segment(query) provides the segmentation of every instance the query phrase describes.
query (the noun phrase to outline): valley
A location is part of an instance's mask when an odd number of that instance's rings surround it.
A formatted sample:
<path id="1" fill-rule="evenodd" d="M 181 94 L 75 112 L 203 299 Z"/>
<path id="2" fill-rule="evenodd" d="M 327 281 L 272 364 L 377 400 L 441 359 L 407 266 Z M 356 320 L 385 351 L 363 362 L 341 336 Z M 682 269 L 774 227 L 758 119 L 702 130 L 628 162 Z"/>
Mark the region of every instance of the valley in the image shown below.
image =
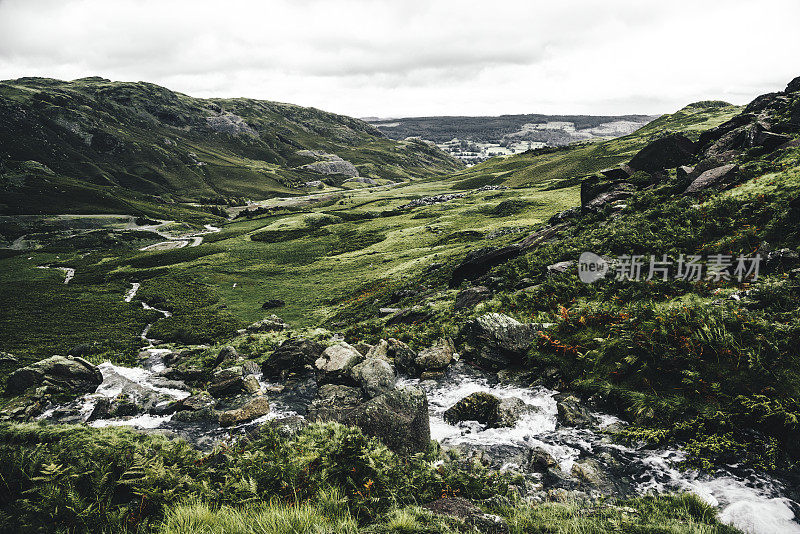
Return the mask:
<path id="1" fill-rule="evenodd" d="M 81 531 L 190 533 L 237 523 L 240 532 L 459 532 L 799 532 L 800 363 L 796 354 L 800 256 L 800 81 L 742 107 L 714 101 L 699 102 L 658 118 L 562 118 L 593 137 L 579 143 L 535 148 L 466 166 L 435 146 L 416 140 L 393 141 L 368 123 L 308 108 L 246 99 L 193 99 L 150 84 L 128 84 L 93 78 L 68 82 L 30 78 L 0 83 L 0 114 L 11 126 L 0 132 L 6 158 L 0 160 L 0 366 L 5 388 L 0 401 L 0 529 Z M 591 285 L 579 281 L 577 259 L 585 250 L 610 257 L 635 254 L 647 259 L 686 253 L 763 256 L 759 279 L 626 280 L 610 274 Z M 567 130 L 525 117 L 522 137 Z"/>

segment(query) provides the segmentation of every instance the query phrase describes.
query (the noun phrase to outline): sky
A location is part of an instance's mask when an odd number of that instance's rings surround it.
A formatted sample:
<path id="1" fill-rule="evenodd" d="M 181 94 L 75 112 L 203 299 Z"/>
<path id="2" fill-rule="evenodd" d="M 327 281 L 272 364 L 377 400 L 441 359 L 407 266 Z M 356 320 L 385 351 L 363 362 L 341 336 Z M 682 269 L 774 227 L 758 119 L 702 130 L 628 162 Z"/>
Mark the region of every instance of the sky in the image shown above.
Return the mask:
<path id="1" fill-rule="evenodd" d="M 294 103 L 358 117 L 397 117 L 439 115 L 491 115 L 525 113 L 570 114 L 655 114 L 672 112 L 695 100 L 719 99 L 743 105 L 759 94 L 783 89 L 788 81 L 800 74 L 800 0 L 501 0 L 485 1 L 457 0 L 0 0 L 0 80 L 39 75 L 69 80 L 86 76 L 100 76 L 115 80 L 153 82 L 196 97 L 247 97 Z"/>

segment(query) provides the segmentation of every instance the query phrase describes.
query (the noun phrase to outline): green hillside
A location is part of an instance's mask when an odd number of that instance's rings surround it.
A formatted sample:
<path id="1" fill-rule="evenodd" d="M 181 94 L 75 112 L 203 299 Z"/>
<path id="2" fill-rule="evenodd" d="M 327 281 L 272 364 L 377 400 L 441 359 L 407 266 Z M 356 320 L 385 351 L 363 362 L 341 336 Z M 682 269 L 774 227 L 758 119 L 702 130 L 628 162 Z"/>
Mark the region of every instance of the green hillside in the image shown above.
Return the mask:
<path id="1" fill-rule="evenodd" d="M 740 107 L 717 101 L 705 101 L 689 105 L 675 113 L 662 116 L 630 135 L 615 139 L 556 148 L 545 148 L 507 157 L 498 157 L 455 174 L 452 178 L 457 181 L 456 188 L 466 188 L 489 184 L 504 184 L 512 187 L 580 178 L 617 165 L 627 160 L 654 139 L 672 133 L 682 133 L 695 140 L 701 132 L 725 122 L 741 111 Z"/>
<path id="2" fill-rule="evenodd" d="M 163 205 L 178 201 L 226 200 L 301 193 L 305 182 L 323 181 L 334 187 L 355 176 L 387 183 L 437 176 L 458 169 L 461 164 L 427 143 L 389 141 L 375 128 L 359 120 L 294 105 L 248 99 L 197 99 L 148 83 L 113 82 L 102 78 L 86 78 L 69 82 L 40 78 L 25 78 L 0 82 L 0 186 L 3 190 L 0 214 L 105 212 L 109 213 L 138 211 L 137 201 Z M 316 172 L 304 166 L 343 160 L 327 174 Z"/>

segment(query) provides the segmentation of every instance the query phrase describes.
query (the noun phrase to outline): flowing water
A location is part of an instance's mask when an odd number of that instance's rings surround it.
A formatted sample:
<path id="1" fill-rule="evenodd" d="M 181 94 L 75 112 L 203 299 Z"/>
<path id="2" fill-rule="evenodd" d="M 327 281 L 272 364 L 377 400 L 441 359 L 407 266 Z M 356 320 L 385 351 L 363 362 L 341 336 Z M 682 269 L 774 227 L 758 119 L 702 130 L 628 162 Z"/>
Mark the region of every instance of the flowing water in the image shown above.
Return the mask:
<path id="1" fill-rule="evenodd" d="M 630 447 L 613 442 L 602 428 L 623 423 L 611 415 L 597 414 L 600 423 L 596 429 L 563 427 L 557 423 L 556 391 L 543 388 L 523 388 L 492 382 L 486 377 L 459 365 L 439 381 L 402 380 L 401 385 L 416 385 L 425 390 L 429 400 L 432 437 L 443 444 L 470 450 L 484 450 L 506 468 L 518 468 L 518 462 L 530 449 L 539 448 L 549 452 L 564 473 L 569 473 L 577 461 L 591 459 L 598 462 L 604 469 L 616 494 L 639 495 L 649 492 L 690 492 L 719 509 L 721 520 L 752 534 L 800 534 L 800 505 L 789 497 L 798 490 L 761 473 L 732 466 L 710 475 L 678 469 L 677 465 L 686 457 L 682 452 L 674 450 L 658 450 Z M 517 397 L 532 409 L 511 428 L 489 429 L 474 421 L 453 425 L 444 421 L 443 412 L 465 396 L 478 391 L 489 392 L 500 398 Z"/>
<path id="2" fill-rule="evenodd" d="M 440 380 L 401 379 L 398 385 L 422 387 L 428 396 L 432 437 L 443 445 L 471 451 L 484 451 L 501 469 L 520 469 L 527 452 L 536 447 L 547 451 L 556 461 L 562 472 L 569 474 L 575 464 L 590 459 L 599 463 L 613 495 L 639 495 L 651 492 L 691 492 L 719 509 L 722 520 L 750 534 L 800 534 L 800 506 L 795 502 L 797 489 L 756 471 L 730 466 L 711 475 L 677 469 L 685 454 L 677 450 L 657 450 L 626 446 L 613 442 L 603 428 L 623 423 L 611 415 L 597 414 L 600 424 L 594 428 L 561 427 L 557 421 L 556 391 L 545 388 L 526 388 L 500 383 L 459 363 Z M 184 437 L 207 449 L 217 442 L 230 439 L 271 419 L 301 415 L 315 394 L 313 375 L 292 387 L 283 387 L 256 376 L 270 399 L 271 413 L 249 423 L 226 429 L 213 422 L 181 423 L 172 420 L 172 415 L 141 414 L 133 417 L 90 421 L 90 425 L 97 427 L 126 425 L 147 431 L 156 429 Z M 140 368 L 126 368 L 106 362 L 99 366 L 104 380 L 95 393 L 74 401 L 71 412 L 81 421 L 87 421 L 100 398 L 112 399 L 124 391 L 145 395 L 157 395 L 163 404 L 189 396 L 184 384 L 166 380 L 158 375 L 165 367 L 162 357 L 170 351 L 149 346 Z M 444 421 L 443 412 L 464 397 L 478 391 L 489 392 L 501 398 L 518 397 L 530 408 L 512 428 L 489 429 L 476 422 L 465 422 L 453 425 Z M 47 411 L 40 417 L 58 420 L 59 407 Z"/>

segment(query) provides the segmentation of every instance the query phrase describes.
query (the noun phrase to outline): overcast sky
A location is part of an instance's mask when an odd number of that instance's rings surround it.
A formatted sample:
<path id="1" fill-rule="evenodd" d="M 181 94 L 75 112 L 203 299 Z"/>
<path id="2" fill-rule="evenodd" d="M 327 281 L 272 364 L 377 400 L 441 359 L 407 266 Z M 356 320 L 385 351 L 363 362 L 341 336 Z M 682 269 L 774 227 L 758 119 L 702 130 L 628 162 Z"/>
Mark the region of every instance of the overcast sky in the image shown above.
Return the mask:
<path id="1" fill-rule="evenodd" d="M 353 116 L 494 115 L 505 113 L 565 113 L 610 114 L 671 112 L 694 100 L 722 99 L 741 105 L 761 93 L 783 89 L 789 80 L 800 75 L 800 0 L 525 0 L 515 1 L 421 0 L 225 0 L 0 0 L 0 80 L 34 75 L 68 79 L 96 75 L 116 80 L 149 81 L 198 97 L 253 97 L 306 105 Z"/>

